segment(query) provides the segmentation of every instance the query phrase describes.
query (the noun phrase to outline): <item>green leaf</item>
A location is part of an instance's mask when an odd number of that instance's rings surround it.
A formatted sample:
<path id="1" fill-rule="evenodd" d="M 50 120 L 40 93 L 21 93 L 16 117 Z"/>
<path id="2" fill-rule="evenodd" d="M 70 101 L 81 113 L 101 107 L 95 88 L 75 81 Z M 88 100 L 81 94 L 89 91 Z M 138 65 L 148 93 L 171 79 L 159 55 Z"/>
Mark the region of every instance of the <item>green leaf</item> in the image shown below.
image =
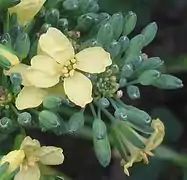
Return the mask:
<path id="1" fill-rule="evenodd" d="M 155 70 L 148 70 L 144 72 L 138 77 L 138 82 L 143 85 L 145 86 L 153 84 L 156 79 L 160 77 L 161 73 L 159 71 Z"/>
<path id="2" fill-rule="evenodd" d="M 136 25 L 137 21 L 137 15 L 134 13 L 130 11 L 131 12 L 127 12 L 129 13 L 125 16 L 125 21 L 123 31 L 123 35 L 127 36 L 128 35 L 133 31 Z"/>
<path id="3" fill-rule="evenodd" d="M 22 1 L 20 0 L 0 0 L 0 9 L 7 9 L 16 5 Z"/>
<path id="4" fill-rule="evenodd" d="M 134 100 L 137 99 L 141 98 L 140 97 L 140 92 L 138 87 L 133 85 L 129 85 L 128 87 L 127 85 L 127 93 L 130 98 Z"/>
<path id="5" fill-rule="evenodd" d="M 107 23 L 103 25 L 102 25 L 99 30 L 97 37 L 97 41 L 104 46 L 105 46 L 111 43 L 113 39 L 113 30 L 112 26 L 108 23 Z"/>
<path id="6" fill-rule="evenodd" d="M 93 138 L 94 148 L 96 156 L 99 162 L 103 167 L 107 167 L 109 164 L 111 160 L 111 149 L 109 141 L 107 136 L 103 139 L 98 140 L 97 138 Z"/>
<path id="7" fill-rule="evenodd" d="M 71 116 L 69 122 L 68 121 L 69 128 L 69 132 L 73 133 L 75 132 L 84 126 L 84 124 L 85 120 L 83 111 L 81 109 L 81 111 L 76 113 Z"/>
<path id="8" fill-rule="evenodd" d="M 117 40 L 119 38 L 123 31 L 124 21 L 123 15 L 120 11 L 120 13 L 113 14 L 109 21 L 109 22 L 111 25 L 113 29 L 113 37 Z"/>
<path id="9" fill-rule="evenodd" d="M 29 34 L 23 33 L 25 32 L 20 32 L 17 37 L 16 39 L 15 46 L 15 51 L 16 51 L 19 58 L 21 59 L 25 59 L 27 56 L 30 50 L 30 39 L 28 35 Z"/>
<path id="10" fill-rule="evenodd" d="M 99 139 L 104 139 L 107 135 L 107 129 L 105 124 L 103 120 L 102 122 L 102 120 L 97 118 L 96 120 L 95 118 L 92 126 L 92 129 L 94 138 L 98 139 L 101 140 Z"/>
<path id="11" fill-rule="evenodd" d="M 152 42 L 156 35 L 158 28 L 157 24 L 154 22 L 149 24 L 143 29 L 142 33 L 144 36 L 144 40 L 143 45 L 144 47 L 148 45 L 148 44 Z"/>
<path id="12" fill-rule="evenodd" d="M 169 90 L 181 88 L 183 87 L 183 85 L 182 81 L 178 78 L 174 76 L 166 74 L 162 74 L 153 84 L 155 86 L 161 89 L 171 89 Z"/>

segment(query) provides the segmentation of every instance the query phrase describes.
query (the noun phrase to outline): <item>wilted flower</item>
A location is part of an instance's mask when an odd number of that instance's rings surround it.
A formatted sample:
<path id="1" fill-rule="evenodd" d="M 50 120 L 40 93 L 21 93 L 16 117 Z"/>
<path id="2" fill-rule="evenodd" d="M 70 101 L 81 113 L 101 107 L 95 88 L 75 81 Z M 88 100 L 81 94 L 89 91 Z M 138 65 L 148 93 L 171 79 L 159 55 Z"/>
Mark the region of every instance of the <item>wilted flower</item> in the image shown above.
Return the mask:
<path id="1" fill-rule="evenodd" d="M 28 22 L 32 20 L 34 17 L 39 11 L 44 4 L 46 0 L 21 0 L 21 2 L 15 6 L 11 8 L 9 8 L 9 13 L 11 14 L 16 13 L 18 21 L 18 22 L 20 25 L 24 25 Z"/>
<path id="2" fill-rule="evenodd" d="M 21 145 L 20 150 L 13 151 L 11 152 L 7 155 L 2 158 L 1 163 L 2 164 L 6 162 L 10 163 L 9 169 L 9 173 L 20 167 L 20 171 L 18 172 L 14 178 L 14 180 L 39 180 L 41 175 L 40 174 L 39 164 L 50 165 L 57 165 L 62 164 L 64 160 L 63 151 L 61 148 L 57 148 L 52 146 L 41 146 L 39 142 L 39 141 L 29 138 L 31 137 L 26 137 L 23 141 Z"/>
<path id="3" fill-rule="evenodd" d="M 126 173 L 129 177 L 129 173 L 128 169 L 136 162 L 139 162 L 143 160 L 147 165 L 149 163 L 147 155 L 152 156 L 154 155 L 151 151 L 158 147 L 161 143 L 163 140 L 165 133 L 165 131 L 163 123 L 158 119 L 154 120 L 152 120 L 151 126 L 154 130 L 154 132 L 149 136 L 151 137 L 146 138 L 139 134 L 134 130 L 130 128 L 132 133 L 144 144 L 144 148 L 141 148 L 132 143 L 128 138 L 123 135 L 121 144 L 124 144 L 125 146 L 125 150 L 124 152 L 125 156 L 121 163 L 123 164 L 125 175 Z M 119 134 L 121 133 L 120 131 Z"/>

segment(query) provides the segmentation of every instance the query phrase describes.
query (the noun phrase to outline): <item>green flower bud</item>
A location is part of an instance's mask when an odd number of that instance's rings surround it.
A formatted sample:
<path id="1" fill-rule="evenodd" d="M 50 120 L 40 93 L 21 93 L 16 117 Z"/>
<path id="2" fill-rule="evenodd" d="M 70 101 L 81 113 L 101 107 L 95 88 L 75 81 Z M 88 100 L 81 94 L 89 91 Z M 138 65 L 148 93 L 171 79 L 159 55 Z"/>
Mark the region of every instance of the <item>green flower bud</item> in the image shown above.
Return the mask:
<path id="1" fill-rule="evenodd" d="M 22 77 L 20 73 L 12 73 L 10 76 L 10 80 L 12 84 L 16 86 L 20 86 L 22 82 Z"/>
<path id="2" fill-rule="evenodd" d="M 136 14 L 132 12 L 128 12 L 128 13 L 125 17 L 125 24 L 123 30 L 123 35 L 127 36 L 128 35 L 133 31 L 136 25 L 137 21 L 137 15 Z"/>
<path id="3" fill-rule="evenodd" d="M 128 37 L 126 36 L 121 36 L 119 40 L 118 39 L 119 44 L 120 42 L 121 50 L 122 55 L 127 49 L 129 45 L 130 41 Z"/>
<path id="4" fill-rule="evenodd" d="M 11 37 L 9 33 L 6 33 L 2 35 L 1 39 L 1 43 L 7 47 L 10 48 L 12 47 L 12 41 Z"/>
<path id="5" fill-rule="evenodd" d="M 138 77 L 138 82 L 143 85 L 147 86 L 148 85 L 152 85 L 155 81 L 155 80 L 159 78 L 161 74 L 159 71 L 155 70 L 148 70 L 144 72 Z"/>
<path id="6" fill-rule="evenodd" d="M 68 121 L 69 128 L 69 132 L 73 133 L 75 132 L 84 126 L 85 119 L 84 116 L 84 111 L 80 110 L 82 111 L 76 113 L 71 116 L 69 122 Z"/>
<path id="7" fill-rule="evenodd" d="M 67 10 L 75 10 L 79 8 L 79 1 L 77 0 L 67 0 L 63 1 L 63 7 Z"/>
<path id="8" fill-rule="evenodd" d="M 19 115 L 17 120 L 18 122 L 21 126 L 27 127 L 31 126 L 31 123 L 32 119 L 31 114 L 27 112 L 24 112 L 20 114 Z"/>
<path id="9" fill-rule="evenodd" d="M 40 112 L 39 115 L 39 121 L 40 127 L 41 127 L 43 131 L 50 130 L 57 128 L 60 126 L 60 120 L 58 116 L 52 112 L 47 110 L 44 110 Z"/>
<path id="10" fill-rule="evenodd" d="M 60 13 L 58 9 L 53 9 L 55 8 L 47 10 L 45 17 L 45 19 L 46 23 L 51 24 L 53 26 L 57 26 L 60 16 Z"/>
<path id="11" fill-rule="evenodd" d="M 100 108 L 108 108 L 110 105 L 110 103 L 108 99 L 106 98 L 101 98 L 100 100 L 99 98 L 98 105 Z"/>
<path id="12" fill-rule="evenodd" d="M 102 25 L 99 30 L 97 37 L 97 41 L 104 46 L 106 46 L 112 42 L 113 38 L 113 30 L 112 26 L 108 23 L 107 23 L 103 25 Z"/>
<path id="13" fill-rule="evenodd" d="M 119 13 L 113 14 L 109 21 L 109 22 L 111 25 L 113 29 L 113 34 L 115 39 L 118 39 L 122 33 L 123 32 L 124 20 L 123 14 L 121 12 Z"/>
<path id="14" fill-rule="evenodd" d="M 133 73 L 134 72 L 132 64 L 128 63 L 126 64 L 122 67 L 122 69 L 121 76 L 125 78 L 126 78 L 130 77 Z"/>
<path id="15" fill-rule="evenodd" d="M 161 89 L 173 89 L 182 88 L 183 86 L 183 85 L 182 81 L 178 78 L 174 76 L 166 74 L 162 74 L 158 79 L 157 78 L 153 84 L 155 86 Z"/>
<path id="16" fill-rule="evenodd" d="M 140 92 L 138 87 L 133 85 L 129 85 L 128 87 L 127 85 L 127 93 L 130 98 L 134 100 L 135 99 L 141 98 L 140 97 Z"/>
<path id="17" fill-rule="evenodd" d="M 111 44 L 108 45 L 106 49 L 107 49 L 107 51 L 111 54 L 111 58 L 113 59 L 119 55 L 121 48 L 121 44 L 115 40 L 114 39 L 111 43 Z"/>
<path id="18" fill-rule="evenodd" d="M 152 70 L 157 69 L 161 66 L 162 66 L 164 62 L 158 57 L 153 57 L 151 58 L 146 59 L 148 60 L 143 60 L 141 64 L 142 65 L 139 65 L 134 73 L 137 77 L 138 76 L 144 72 L 144 71 L 148 70 Z"/>
<path id="19" fill-rule="evenodd" d="M 112 66 L 110 67 L 112 71 L 113 74 L 118 74 L 120 70 L 119 69 L 118 65 L 116 64 L 112 64 L 114 65 L 110 65 Z"/>
<path id="20" fill-rule="evenodd" d="M 100 164 L 104 167 L 108 166 L 111 160 L 111 149 L 109 141 L 107 135 L 104 139 L 100 139 L 98 140 L 97 138 L 93 138 L 94 148 L 96 156 Z"/>
<path id="21" fill-rule="evenodd" d="M 119 82 L 120 89 L 121 87 L 125 87 L 127 83 L 127 79 L 125 78 L 121 78 Z"/>
<path id="22" fill-rule="evenodd" d="M 30 50 L 30 39 L 28 35 L 29 34 L 27 34 L 23 32 L 21 33 L 19 33 L 16 39 L 15 45 L 15 49 L 17 53 L 19 58 L 22 59 L 26 58 Z"/>
<path id="23" fill-rule="evenodd" d="M 127 110 L 123 108 L 119 108 L 115 110 L 114 115 L 117 119 L 122 120 L 127 120 Z"/>
<path id="24" fill-rule="evenodd" d="M 134 107 L 131 108 L 127 111 L 128 121 L 132 122 L 134 124 L 139 125 L 137 124 L 143 125 L 152 123 L 151 122 L 151 117 L 144 111 Z"/>
<path id="25" fill-rule="evenodd" d="M 44 23 L 41 28 L 40 33 L 41 34 L 46 33 L 49 28 L 53 26 L 52 25 L 47 23 Z"/>
<path id="26" fill-rule="evenodd" d="M 126 52 L 126 56 L 135 56 L 135 55 L 139 56 L 143 47 L 144 37 L 142 34 L 140 34 L 136 36 L 131 39 L 130 42 L 129 46 Z"/>
<path id="27" fill-rule="evenodd" d="M 89 14 L 84 14 L 79 17 L 78 20 L 77 24 L 79 24 L 77 26 L 78 30 L 85 32 L 89 30 L 92 26 L 94 23 L 94 18 L 88 13 Z"/>
<path id="28" fill-rule="evenodd" d="M 62 30 L 60 31 L 64 31 L 68 30 L 68 27 L 69 23 L 67 19 L 65 18 L 61 18 L 60 20 L 59 18 L 58 25 L 58 29 Z"/>
<path id="29" fill-rule="evenodd" d="M 143 45 L 146 46 L 151 42 L 152 42 L 156 35 L 158 28 L 157 24 L 154 22 L 149 24 L 143 29 L 142 33 L 144 36 L 144 40 Z"/>
<path id="30" fill-rule="evenodd" d="M 98 139 L 99 140 L 100 140 L 106 137 L 107 135 L 107 129 L 105 124 L 104 121 L 103 121 L 100 119 L 94 119 L 94 121 L 92 127 L 93 134 L 94 138 Z"/>
<path id="31" fill-rule="evenodd" d="M 50 109 L 54 109 L 59 107 L 61 105 L 62 101 L 62 99 L 56 96 L 50 95 L 48 96 L 44 99 L 43 104 L 44 108 Z"/>
<path id="32" fill-rule="evenodd" d="M 88 12 L 97 13 L 99 10 L 100 9 L 98 3 L 95 1 L 90 1 L 89 5 L 87 9 Z"/>
<path id="33" fill-rule="evenodd" d="M 8 131 L 12 129 L 13 127 L 13 123 L 11 119 L 7 117 L 4 117 L 0 119 L 0 129 L 4 131 Z"/>

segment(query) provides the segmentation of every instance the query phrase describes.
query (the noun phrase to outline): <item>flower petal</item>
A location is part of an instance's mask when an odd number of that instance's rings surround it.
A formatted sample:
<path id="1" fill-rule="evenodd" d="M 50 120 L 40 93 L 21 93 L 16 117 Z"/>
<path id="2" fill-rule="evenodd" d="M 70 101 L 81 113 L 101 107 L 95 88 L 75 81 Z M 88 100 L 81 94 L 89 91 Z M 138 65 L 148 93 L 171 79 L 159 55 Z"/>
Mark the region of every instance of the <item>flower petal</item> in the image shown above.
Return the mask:
<path id="1" fill-rule="evenodd" d="M 47 94 L 47 91 L 43 90 L 45 89 L 37 88 L 32 86 L 30 87 L 23 87 L 23 89 L 21 91 L 18 95 L 16 99 L 16 103 L 15 101 L 16 107 L 20 110 L 21 110 L 29 108 L 34 108 L 39 106 L 40 105 Z"/>
<path id="2" fill-rule="evenodd" d="M 110 54 L 103 49 L 104 48 L 98 47 L 90 47 L 92 48 L 87 48 L 78 53 L 75 57 L 77 61 L 77 69 L 81 70 L 85 72 L 94 73 L 100 73 L 105 71 L 106 67 L 110 66 L 112 63 L 112 61 L 110 57 Z"/>
<path id="3" fill-rule="evenodd" d="M 31 67 L 25 64 L 20 63 L 20 64 L 13 66 L 12 68 L 7 71 L 5 71 L 5 75 L 8 75 L 9 76 L 13 73 L 20 73 L 22 77 L 22 85 L 27 86 L 31 86 L 31 84 L 26 77 L 26 73 L 28 69 L 28 67 Z"/>
<path id="4" fill-rule="evenodd" d="M 14 180 L 39 180 L 40 178 L 40 170 L 37 164 L 34 165 L 36 166 L 28 166 L 28 168 L 23 168 L 18 172 L 14 178 Z"/>
<path id="5" fill-rule="evenodd" d="M 84 106 L 89 103 L 93 100 L 92 95 L 92 84 L 90 80 L 85 76 L 82 74 L 78 72 L 75 72 L 73 76 L 74 77 L 65 78 L 64 83 L 65 94 L 67 95 L 69 99 L 77 105 L 82 107 L 86 107 Z"/>
<path id="6" fill-rule="evenodd" d="M 47 89 L 47 91 L 49 95 L 53 95 L 57 96 L 61 98 L 65 97 L 65 95 L 64 88 L 62 83 L 58 83 L 57 85 Z"/>
<path id="7" fill-rule="evenodd" d="M 69 60 L 73 58 L 74 56 L 74 49 L 71 43 L 65 35 L 59 30 L 55 28 L 49 28 L 47 32 L 40 37 L 39 42 L 38 50 L 38 54 L 44 54 L 49 56 L 53 58 L 59 63 L 63 65 Z"/>
<path id="8" fill-rule="evenodd" d="M 1 159 L 0 164 L 1 165 L 7 162 L 10 163 L 8 171 L 10 172 L 8 173 L 10 173 L 17 169 L 22 163 L 25 156 L 24 151 L 22 150 L 15 150 L 13 151 L 12 151 L 5 156 Z"/>
<path id="9" fill-rule="evenodd" d="M 60 148 L 55 147 L 51 146 L 43 146 L 33 153 L 35 154 L 35 157 L 38 157 L 40 162 L 45 165 L 58 165 L 63 163 L 64 159 L 63 150 Z"/>
<path id="10" fill-rule="evenodd" d="M 61 66 L 53 59 L 48 56 L 42 55 L 36 55 L 38 56 L 34 56 L 31 60 L 31 67 L 36 70 L 38 70 L 51 75 L 59 74 L 60 72 Z"/>
<path id="11" fill-rule="evenodd" d="M 35 70 L 31 68 L 27 71 L 27 78 L 32 85 L 38 87 L 42 88 L 46 88 L 51 87 L 55 85 L 59 82 L 60 74 L 51 75 L 41 71 Z"/>
<path id="12" fill-rule="evenodd" d="M 17 14 L 17 17 L 19 24 L 23 26 L 24 25 L 28 22 L 31 21 L 34 17 L 39 11 L 45 2 L 47 0 L 21 0 L 21 2 L 15 6 L 11 8 L 8 9 L 8 10 L 10 14 L 15 13 Z"/>
<path id="13" fill-rule="evenodd" d="M 11 64 L 13 66 L 19 64 L 19 60 L 17 56 L 6 48 L 6 47 L 0 44 L 0 55 L 1 55 L 7 59 Z"/>

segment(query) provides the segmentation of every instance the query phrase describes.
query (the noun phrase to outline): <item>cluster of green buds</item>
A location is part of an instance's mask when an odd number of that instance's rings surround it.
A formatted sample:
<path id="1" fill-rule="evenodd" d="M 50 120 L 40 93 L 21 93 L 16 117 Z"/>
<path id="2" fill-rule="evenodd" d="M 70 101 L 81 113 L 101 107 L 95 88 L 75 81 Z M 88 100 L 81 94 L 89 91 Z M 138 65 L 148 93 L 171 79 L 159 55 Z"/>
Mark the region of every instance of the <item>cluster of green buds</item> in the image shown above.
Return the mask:
<path id="1" fill-rule="evenodd" d="M 129 34 L 134 30 L 137 22 L 137 17 L 135 13 L 131 12 L 124 14 L 120 12 L 112 15 L 101 11 L 97 0 L 46 0 L 44 5 L 32 21 L 23 26 L 19 24 L 16 14 L 7 15 L 7 9 L 19 3 L 21 1 L 13 0 L 2 0 L 0 3 L 0 9 L 4 10 L 0 12 L 1 18 L 0 22 L 3 26 L 0 41 L 6 49 L 0 53 L 1 78 L 0 83 L 2 88 L 0 88 L 0 109 L 2 112 L 0 122 L 0 132 L 6 133 L 10 134 L 16 130 L 31 129 L 35 128 L 43 131 L 50 131 L 58 135 L 69 134 L 73 134 L 93 140 L 94 150 L 100 164 L 105 167 L 109 165 L 112 154 L 112 148 L 120 154 L 124 168 L 124 172 L 129 175 L 128 168 L 132 166 L 134 162 L 138 162 L 143 160 L 148 163 L 147 155 L 153 155 L 151 151 L 155 149 L 162 141 L 164 136 L 164 126 L 160 120 L 152 120 L 148 113 L 133 106 L 127 104 L 120 99 L 126 94 L 132 100 L 140 98 L 140 92 L 138 84 L 145 86 L 151 85 L 163 89 L 177 89 L 183 86 L 182 81 L 176 77 L 165 73 L 163 62 L 159 57 L 149 57 L 143 52 L 143 48 L 153 41 L 156 35 L 158 27 L 155 22 L 149 24 L 142 30 L 140 34 L 130 38 Z M 27 109 L 23 111 L 19 111 L 14 105 L 15 99 L 21 90 L 24 79 L 21 74 L 14 72 L 11 68 L 17 63 L 9 62 L 10 50 L 19 60 L 19 62 L 30 63 L 29 59 L 36 55 L 38 40 L 41 35 L 47 31 L 51 27 L 55 27 L 62 31 L 70 40 L 74 46 L 76 53 L 86 48 L 98 46 L 110 53 L 113 64 L 105 69 L 107 70 L 99 75 L 86 73 L 86 76 L 91 80 L 93 87 L 92 97 L 93 101 L 84 108 L 78 107 L 65 96 L 61 97 L 51 94 L 45 97 L 40 107 Z M 4 164 L 2 168 L 8 168 L 8 164 Z M 68 66 L 63 70 L 68 70 Z M 74 59 L 70 61 L 74 63 Z"/>

